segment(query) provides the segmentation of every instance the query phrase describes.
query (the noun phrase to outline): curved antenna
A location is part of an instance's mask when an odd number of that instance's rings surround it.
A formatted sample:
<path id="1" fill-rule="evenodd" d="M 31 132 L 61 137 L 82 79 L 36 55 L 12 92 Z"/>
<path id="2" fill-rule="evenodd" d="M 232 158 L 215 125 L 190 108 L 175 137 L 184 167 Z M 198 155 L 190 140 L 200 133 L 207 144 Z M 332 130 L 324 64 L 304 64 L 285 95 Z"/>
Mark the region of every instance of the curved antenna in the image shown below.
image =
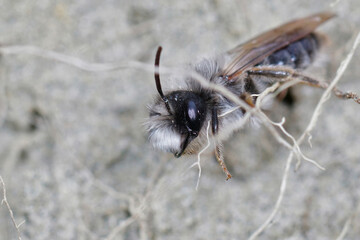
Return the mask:
<path id="1" fill-rule="evenodd" d="M 158 92 L 160 96 L 164 102 L 169 113 L 171 114 L 170 108 L 167 97 L 165 97 L 165 95 L 163 93 L 160 80 L 160 73 L 159 75 L 160 69 L 159 70 L 160 61 L 160 57 L 162 49 L 162 48 L 163 47 L 159 46 L 156 54 L 155 63 L 155 70 L 154 74 L 156 86 Z"/>
<path id="2" fill-rule="evenodd" d="M 154 75 L 156 84 L 157 90 L 160 95 L 162 99 L 164 99 L 164 95 L 162 91 L 161 85 L 159 72 L 160 72 L 159 66 L 160 62 L 160 59 L 162 48 L 163 47 L 159 46 L 156 54 L 155 63 L 155 71 Z"/>

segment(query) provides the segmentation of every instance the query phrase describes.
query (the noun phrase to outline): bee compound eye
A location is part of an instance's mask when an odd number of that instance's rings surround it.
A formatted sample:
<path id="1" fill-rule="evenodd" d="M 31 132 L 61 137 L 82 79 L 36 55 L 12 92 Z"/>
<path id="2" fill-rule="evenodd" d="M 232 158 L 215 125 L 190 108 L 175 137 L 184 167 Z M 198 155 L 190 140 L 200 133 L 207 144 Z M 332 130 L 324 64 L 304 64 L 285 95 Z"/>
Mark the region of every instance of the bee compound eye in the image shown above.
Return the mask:
<path id="1" fill-rule="evenodd" d="M 194 101 L 190 100 L 187 105 L 186 113 L 187 127 L 191 135 L 197 135 L 201 127 L 202 114 L 200 110 Z"/>
<path id="2" fill-rule="evenodd" d="M 173 110 L 173 119 L 176 124 L 177 131 L 182 134 L 190 135 L 192 139 L 198 135 L 205 119 L 207 107 L 206 103 L 199 94 L 194 93 L 189 91 L 175 91 L 168 95 L 169 103 Z"/>
<path id="3" fill-rule="evenodd" d="M 189 101 L 188 103 L 187 114 L 188 120 L 194 122 L 192 121 L 196 121 L 198 113 L 198 110 L 196 104 L 195 105 L 194 101 Z"/>

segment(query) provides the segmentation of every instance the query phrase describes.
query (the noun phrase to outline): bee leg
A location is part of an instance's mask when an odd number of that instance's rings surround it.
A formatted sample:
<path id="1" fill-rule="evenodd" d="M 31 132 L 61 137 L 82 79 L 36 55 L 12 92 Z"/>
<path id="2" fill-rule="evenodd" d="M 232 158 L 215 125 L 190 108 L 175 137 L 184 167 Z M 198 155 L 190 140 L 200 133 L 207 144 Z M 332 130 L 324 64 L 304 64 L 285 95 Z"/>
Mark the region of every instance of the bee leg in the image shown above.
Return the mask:
<path id="1" fill-rule="evenodd" d="M 222 168 L 224 172 L 227 176 L 226 180 L 228 180 L 232 177 L 226 166 L 222 152 L 222 145 L 216 145 L 215 150 L 215 155 L 218 162 Z"/>
<path id="2" fill-rule="evenodd" d="M 218 117 L 217 108 L 215 105 L 212 109 L 212 117 L 211 121 L 212 127 L 212 131 L 213 135 L 216 135 L 218 132 Z"/>
<path id="3" fill-rule="evenodd" d="M 255 106 L 255 101 L 253 101 L 257 98 L 254 99 L 251 95 L 252 94 L 246 93 L 244 93 L 239 97 L 243 100 L 251 107 L 254 108 Z"/>
<path id="4" fill-rule="evenodd" d="M 279 79 L 283 82 L 286 82 L 292 79 L 299 79 L 301 84 L 305 84 L 314 87 L 325 89 L 329 87 L 328 83 L 320 81 L 310 77 L 303 74 L 287 68 L 269 67 L 254 67 L 247 71 L 248 75 L 254 75 L 268 77 L 274 79 Z M 335 86 L 332 90 L 337 97 L 344 99 L 353 99 L 356 103 L 360 104 L 360 100 L 359 96 L 355 93 L 351 92 L 344 92 L 340 90 Z"/>
<path id="5" fill-rule="evenodd" d="M 326 89 L 329 85 L 325 82 L 320 81 L 302 74 L 291 69 L 282 67 L 255 67 L 250 69 L 247 72 L 248 75 L 260 76 L 267 77 L 272 79 L 279 79 L 279 82 L 283 83 L 295 79 L 297 79 L 301 81 L 300 83 L 315 87 Z"/>
<path id="6" fill-rule="evenodd" d="M 222 168 L 224 172 L 227 176 L 226 180 L 230 179 L 232 177 L 225 164 L 223 155 L 221 149 L 221 144 L 217 143 L 215 149 L 215 156 L 218 162 Z M 213 135 L 216 135 L 218 131 L 218 120 L 217 107 L 214 107 L 212 110 L 212 129 Z"/>
<path id="7" fill-rule="evenodd" d="M 255 107 L 256 97 L 251 95 L 254 94 L 258 94 L 259 92 L 256 85 L 251 77 L 247 77 L 244 81 L 244 93 L 239 97 L 246 102 L 250 107 Z"/>
<path id="8" fill-rule="evenodd" d="M 269 79 L 273 80 L 274 78 L 277 79 L 287 78 L 288 76 L 285 72 L 285 74 L 280 72 L 278 67 L 275 72 L 273 68 L 271 68 L 271 73 L 270 70 L 266 68 L 264 71 L 263 66 L 260 71 L 260 68 L 253 68 L 251 69 L 247 72 L 249 77 L 245 78 L 245 92 L 256 93 L 254 94 L 259 93 L 256 88 L 253 82 L 254 81 L 251 76 L 251 75 L 255 75 L 269 77 Z M 277 97 L 278 100 L 283 102 L 287 105 L 291 107 L 293 104 L 295 100 L 290 88 L 288 88 L 279 93 Z M 256 101 L 256 98 L 254 98 L 254 101 Z M 249 101 L 244 100 L 247 102 Z"/>
<path id="9" fill-rule="evenodd" d="M 353 99 L 356 103 L 360 104 L 360 99 L 358 95 L 358 94 L 351 92 L 347 91 L 349 92 L 344 92 L 340 90 L 335 87 L 334 87 L 333 91 L 336 96 L 340 98 L 347 99 Z"/>

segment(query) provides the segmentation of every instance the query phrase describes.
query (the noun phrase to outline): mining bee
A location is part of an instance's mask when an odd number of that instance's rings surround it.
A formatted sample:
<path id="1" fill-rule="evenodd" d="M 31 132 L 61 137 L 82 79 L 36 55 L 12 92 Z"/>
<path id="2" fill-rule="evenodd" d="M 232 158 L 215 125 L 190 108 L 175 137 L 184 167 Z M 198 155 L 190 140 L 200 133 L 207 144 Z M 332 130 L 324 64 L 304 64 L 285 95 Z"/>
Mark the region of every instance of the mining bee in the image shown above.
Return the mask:
<path id="1" fill-rule="evenodd" d="M 257 95 L 276 82 L 284 83 L 292 79 L 297 79 L 299 83 L 325 89 L 329 85 L 325 82 L 320 81 L 305 75 L 301 72 L 312 64 L 320 47 L 324 44 L 324 36 L 313 31 L 319 26 L 336 15 L 330 12 L 324 12 L 292 21 L 264 33 L 212 59 L 206 59 L 191 65 L 191 70 L 199 74 L 209 82 L 223 86 L 244 101 L 250 107 L 254 107 L 257 100 Z M 155 63 L 155 83 L 159 95 L 154 104 L 149 107 L 150 114 L 147 124 L 149 135 L 149 140 L 155 148 L 172 153 L 178 158 L 183 154 L 196 154 L 207 144 L 207 133 L 206 122 L 211 123 L 211 136 L 215 141 L 215 155 L 229 180 L 231 176 L 225 165 L 221 148 L 221 142 L 227 138 L 233 131 L 240 128 L 238 122 L 244 117 L 246 110 L 237 105 L 217 91 L 213 91 L 203 87 L 190 76 L 185 77 L 172 86 L 168 92 L 163 92 L 158 71 L 162 47 L 159 47 L 156 54 Z M 353 93 L 345 93 L 335 88 L 334 93 L 339 97 L 354 100 L 360 104 L 358 96 Z"/>

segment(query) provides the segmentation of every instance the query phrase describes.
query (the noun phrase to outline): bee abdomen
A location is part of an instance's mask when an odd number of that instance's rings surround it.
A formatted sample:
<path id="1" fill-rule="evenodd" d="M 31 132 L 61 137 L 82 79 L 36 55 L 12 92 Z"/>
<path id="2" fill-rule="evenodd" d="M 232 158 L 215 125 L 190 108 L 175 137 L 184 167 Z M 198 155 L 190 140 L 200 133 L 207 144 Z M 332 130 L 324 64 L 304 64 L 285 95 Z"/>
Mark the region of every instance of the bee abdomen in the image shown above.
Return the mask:
<path id="1" fill-rule="evenodd" d="M 313 33 L 299 40 L 294 42 L 283 48 L 273 53 L 267 57 L 260 63 L 257 65 L 268 65 L 289 66 L 298 69 L 302 69 L 306 68 L 313 62 L 316 52 L 319 48 L 319 40 L 317 36 Z"/>

